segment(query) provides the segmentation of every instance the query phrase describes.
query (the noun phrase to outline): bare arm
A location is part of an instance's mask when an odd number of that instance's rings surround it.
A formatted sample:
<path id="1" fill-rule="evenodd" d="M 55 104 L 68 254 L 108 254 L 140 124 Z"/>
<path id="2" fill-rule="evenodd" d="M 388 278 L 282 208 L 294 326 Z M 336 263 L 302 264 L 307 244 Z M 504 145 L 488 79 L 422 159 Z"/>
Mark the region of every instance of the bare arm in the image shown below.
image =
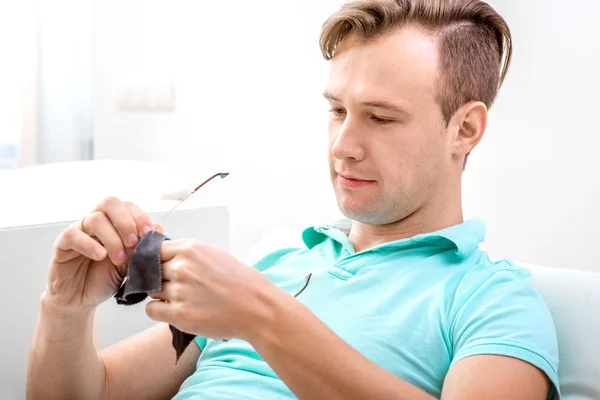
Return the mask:
<path id="1" fill-rule="evenodd" d="M 69 315 L 53 309 L 42 301 L 42 308 L 29 362 L 27 396 L 28 400 L 43 399 L 83 399 L 108 400 L 141 398 L 146 399 L 165 399 L 173 397 L 184 380 L 193 373 L 201 350 L 193 342 L 186 350 L 177 364 L 175 364 L 175 352 L 171 344 L 172 336 L 167 324 L 159 324 L 97 353 L 92 339 L 93 321 L 93 312 Z"/>
<path id="2" fill-rule="evenodd" d="M 93 310 L 78 312 L 66 312 L 50 305 L 43 295 L 37 327 L 29 357 L 27 383 L 27 400 L 48 399 L 100 399 L 104 384 L 104 371 L 95 349 L 92 338 L 92 330 L 94 314 Z"/>
<path id="3" fill-rule="evenodd" d="M 476 355 L 458 361 L 450 370 L 445 379 L 442 395 L 442 399 L 504 399 L 525 400 L 536 399 L 545 400 L 550 392 L 552 385 L 545 373 L 533 365 L 521 360 L 511 357 L 495 355 Z"/>
<path id="4" fill-rule="evenodd" d="M 107 390 L 103 399 L 109 400 L 132 399 L 171 399 L 177 392 L 183 381 L 195 371 L 197 361 L 201 352 L 197 344 L 192 342 L 175 365 L 175 351 L 171 343 L 172 335 L 167 324 L 161 323 L 139 334 L 114 345 L 100 352 L 99 356 L 106 367 L 106 386 Z"/>

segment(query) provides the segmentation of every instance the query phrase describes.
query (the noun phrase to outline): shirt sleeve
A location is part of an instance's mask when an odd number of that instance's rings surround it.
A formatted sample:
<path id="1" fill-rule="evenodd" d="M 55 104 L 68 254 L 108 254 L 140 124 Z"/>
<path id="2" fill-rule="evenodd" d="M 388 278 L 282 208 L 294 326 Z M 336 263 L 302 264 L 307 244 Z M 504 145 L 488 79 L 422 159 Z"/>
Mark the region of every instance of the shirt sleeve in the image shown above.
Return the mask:
<path id="1" fill-rule="evenodd" d="M 453 345 L 453 355 L 451 366 L 460 360 L 473 355 L 490 354 L 509 356 L 523 360 L 537 367 L 546 374 L 554 386 L 549 399 L 560 400 L 560 391 L 558 377 L 558 347 L 555 327 L 549 310 L 543 300 L 531 286 L 531 274 L 528 270 L 515 267 L 514 269 L 496 269 L 484 279 L 472 285 L 469 295 L 459 308 L 454 318 L 450 331 L 450 335 Z"/>

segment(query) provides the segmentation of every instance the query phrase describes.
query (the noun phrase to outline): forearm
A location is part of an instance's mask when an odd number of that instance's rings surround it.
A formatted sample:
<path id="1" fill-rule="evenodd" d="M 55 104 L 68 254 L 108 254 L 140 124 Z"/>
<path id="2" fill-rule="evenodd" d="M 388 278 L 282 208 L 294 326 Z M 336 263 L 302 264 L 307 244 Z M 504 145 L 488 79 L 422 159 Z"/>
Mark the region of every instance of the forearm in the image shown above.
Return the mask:
<path id="1" fill-rule="evenodd" d="M 45 399 L 99 399 L 103 396 L 105 376 L 104 368 L 93 342 L 93 324 L 94 314 L 93 310 L 78 312 L 61 310 L 54 307 L 43 296 L 35 335 L 29 358 L 27 385 L 27 396 L 28 400 Z"/>
<path id="2" fill-rule="evenodd" d="M 301 399 L 325 398 L 330 399 L 392 399 L 431 400 L 433 397 L 372 362 L 352 348 L 332 331 L 307 308 L 295 299 L 288 296 L 277 295 L 275 300 L 269 303 L 270 311 L 265 313 L 269 318 L 253 336 L 250 341 L 257 351 L 289 388 Z"/>

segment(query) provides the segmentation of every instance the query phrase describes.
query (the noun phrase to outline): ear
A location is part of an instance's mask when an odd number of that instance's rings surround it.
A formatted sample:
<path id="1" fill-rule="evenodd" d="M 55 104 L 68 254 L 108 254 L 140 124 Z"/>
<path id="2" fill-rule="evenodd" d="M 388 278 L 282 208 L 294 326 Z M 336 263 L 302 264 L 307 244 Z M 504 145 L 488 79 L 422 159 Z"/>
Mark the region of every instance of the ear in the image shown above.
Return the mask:
<path id="1" fill-rule="evenodd" d="M 464 161 L 465 157 L 473 150 L 482 138 L 487 125 L 487 120 L 488 110 L 484 103 L 477 101 L 472 101 L 462 106 L 455 114 L 452 119 L 451 124 L 454 128 L 455 135 L 453 145 L 453 156 Z"/>

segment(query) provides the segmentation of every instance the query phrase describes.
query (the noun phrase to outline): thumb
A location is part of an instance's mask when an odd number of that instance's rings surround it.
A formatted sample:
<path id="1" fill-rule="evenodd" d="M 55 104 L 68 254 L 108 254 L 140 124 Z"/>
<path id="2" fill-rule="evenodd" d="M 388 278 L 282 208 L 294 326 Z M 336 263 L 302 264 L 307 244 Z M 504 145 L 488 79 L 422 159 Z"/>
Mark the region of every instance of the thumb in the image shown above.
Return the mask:
<path id="1" fill-rule="evenodd" d="M 121 279 L 123 279 L 126 277 L 128 270 L 129 263 L 135 249 L 133 248 L 129 248 L 127 249 L 126 250 L 126 256 L 127 254 L 126 260 L 123 264 L 114 266 L 116 269 Z"/>
<path id="2" fill-rule="evenodd" d="M 122 264 L 120 265 L 116 265 L 115 267 L 121 279 L 123 279 L 127 276 L 128 268 L 132 253 L 133 253 L 133 249 L 128 249 L 127 253 L 127 257 L 126 261 Z"/>

